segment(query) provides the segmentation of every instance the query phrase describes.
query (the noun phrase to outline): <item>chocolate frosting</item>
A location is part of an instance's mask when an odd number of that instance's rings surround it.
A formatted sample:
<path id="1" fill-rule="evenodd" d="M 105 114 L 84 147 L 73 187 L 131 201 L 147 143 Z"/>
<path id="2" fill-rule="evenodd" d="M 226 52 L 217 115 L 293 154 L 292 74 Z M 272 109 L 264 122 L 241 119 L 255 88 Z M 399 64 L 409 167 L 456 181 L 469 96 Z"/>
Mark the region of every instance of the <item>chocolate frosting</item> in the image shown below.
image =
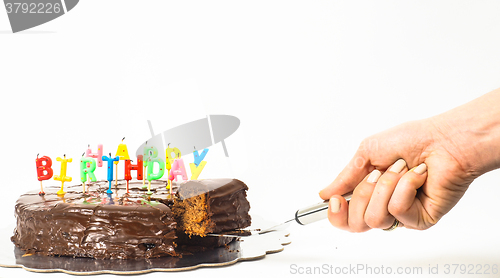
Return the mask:
<path id="1" fill-rule="evenodd" d="M 25 194 L 20 197 L 15 207 L 15 212 L 17 219 L 17 224 L 14 235 L 11 239 L 17 246 L 29 253 L 38 253 L 44 255 L 52 255 L 118 259 L 137 258 L 148 258 L 169 255 L 176 255 L 174 248 L 175 233 L 176 223 L 168 206 L 158 201 L 152 201 L 144 192 L 136 188 L 128 194 L 124 194 L 123 181 L 114 189 L 118 194 L 106 194 L 107 182 L 97 182 L 89 186 L 89 194 L 85 195 L 81 193 L 82 185 L 66 187 L 67 193 L 63 196 L 58 196 L 56 192 L 58 188 L 46 188 L 44 196 L 40 196 L 35 192 Z M 156 182 L 153 186 L 157 190 L 165 187 L 165 182 Z M 164 194 L 163 198 L 169 198 Z"/>
<path id="2" fill-rule="evenodd" d="M 130 182 L 128 194 L 125 181 L 118 181 L 118 185 L 112 187 L 114 194 L 107 194 L 108 185 L 106 181 L 91 183 L 86 194 L 82 194 L 82 185 L 76 185 L 65 188 L 67 192 L 63 197 L 56 194 L 58 188 L 46 188 L 44 197 L 34 191 L 21 195 L 15 206 L 17 225 L 11 240 L 27 254 L 32 254 L 87 257 L 107 259 L 151 258 L 165 256 L 175 256 L 179 253 L 176 249 L 176 237 L 177 222 L 174 218 L 171 208 L 177 197 L 186 198 L 186 193 L 195 187 L 198 194 L 207 194 L 207 210 L 214 227 L 214 233 L 250 226 L 248 211 L 250 207 L 246 197 L 247 186 L 241 181 L 234 179 L 215 179 L 183 182 L 179 185 L 174 184 L 172 194 L 166 188 L 166 181 L 152 181 L 151 187 L 152 195 L 146 194 L 147 189 L 142 189 L 142 181 Z"/>
<path id="3" fill-rule="evenodd" d="M 246 198 L 247 185 L 238 179 L 209 179 L 205 180 L 195 180 L 186 182 L 180 185 L 178 193 L 181 200 L 188 199 L 201 194 L 206 194 L 208 216 L 209 226 L 207 233 L 221 233 L 219 232 L 248 227 L 251 223 L 251 218 L 248 213 L 250 205 Z"/>

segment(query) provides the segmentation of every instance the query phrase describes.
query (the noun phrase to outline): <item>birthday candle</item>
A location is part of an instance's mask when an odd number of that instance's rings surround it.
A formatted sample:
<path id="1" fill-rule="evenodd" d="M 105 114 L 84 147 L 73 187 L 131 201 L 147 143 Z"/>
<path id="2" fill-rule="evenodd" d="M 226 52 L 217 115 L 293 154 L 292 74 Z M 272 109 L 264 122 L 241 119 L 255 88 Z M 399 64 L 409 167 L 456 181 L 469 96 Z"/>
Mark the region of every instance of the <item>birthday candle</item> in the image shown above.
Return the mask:
<path id="1" fill-rule="evenodd" d="M 56 160 L 60 162 L 61 162 L 61 170 L 60 175 L 54 177 L 54 181 L 55 180 L 61 181 L 61 188 L 57 193 L 58 195 L 62 195 L 65 194 L 64 189 L 63 191 L 64 182 L 68 181 L 68 182 L 72 181 L 72 177 L 70 177 L 66 176 L 67 170 L 67 163 L 72 162 L 72 158 L 66 159 L 66 157 L 64 154 L 64 158 L 57 157 Z"/>
<path id="2" fill-rule="evenodd" d="M 125 179 L 127 183 L 127 193 L 129 193 L 129 181 L 132 179 L 131 172 L 133 170 L 137 171 L 137 179 L 139 180 L 143 180 L 143 158 L 142 154 L 137 156 L 138 161 L 136 165 L 131 164 L 131 160 L 129 159 L 125 160 Z"/>
<path id="3" fill-rule="evenodd" d="M 118 147 L 116 154 L 116 156 L 118 156 L 120 160 L 125 160 L 130 159 L 127 147 L 123 142 L 125 138 L 125 136 L 122 140 L 122 143 L 119 144 Z M 118 162 L 115 162 L 115 164 L 118 164 Z"/>
<path id="4" fill-rule="evenodd" d="M 190 163 L 190 168 L 192 176 L 191 175 L 191 180 L 197 180 L 200 174 L 205 166 L 207 162 L 205 161 L 201 161 L 199 165 L 197 167 L 195 163 Z"/>
<path id="5" fill-rule="evenodd" d="M 97 144 L 98 148 L 96 153 L 92 153 L 92 150 L 90 149 L 90 145 L 89 143 L 85 156 L 88 157 L 96 158 L 97 160 L 97 166 L 102 168 L 103 164 L 102 158 L 103 154 L 103 144 Z"/>
<path id="6" fill-rule="evenodd" d="M 147 174 L 146 169 L 147 171 L 148 162 L 151 161 L 157 157 L 158 155 L 158 149 L 153 145 L 147 145 L 147 141 L 146 144 L 144 147 L 143 152 L 144 168 L 144 169 Z M 147 179 L 144 179 L 142 188 L 146 188 L 145 181 Z"/>
<path id="7" fill-rule="evenodd" d="M 198 155 L 198 151 L 196 149 L 193 151 L 194 159 L 194 164 L 197 166 L 199 166 L 200 162 L 204 159 L 209 150 L 208 148 L 205 148 L 200 155 L 199 153 Z"/>
<path id="8" fill-rule="evenodd" d="M 43 190 L 42 180 L 46 180 L 52 178 L 53 174 L 53 169 L 51 168 L 52 164 L 52 160 L 48 156 L 44 156 L 40 158 L 39 159 L 37 154 L 37 156 L 36 163 L 38 180 L 40 181 L 41 190 L 38 195 L 44 195 L 45 193 Z"/>
<path id="9" fill-rule="evenodd" d="M 102 157 L 103 161 L 107 161 L 107 167 L 108 165 L 107 174 L 107 179 L 109 183 L 109 189 L 105 192 L 112 195 L 111 184 L 113 180 L 113 165 L 114 161 L 118 161 L 120 157 L 116 157 L 112 158 L 110 152 L 109 156 L 104 156 Z"/>
<path id="10" fill-rule="evenodd" d="M 128 150 L 126 144 L 122 143 L 125 138 L 124 136 L 122 140 L 123 141 L 119 145 L 115 156 L 120 158 L 118 159 L 121 160 L 129 160 L 130 158 L 128 152 Z M 116 174 L 115 185 L 117 185 L 118 175 L 118 165 L 119 161 L 115 161 L 114 163 L 116 166 Z"/>
<path id="11" fill-rule="evenodd" d="M 158 158 L 150 159 L 147 163 L 147 169 L 148 189 L 148 194 L 153 194 L 150 190 L 151 182 L 151 180 L 157 180 L 161 178 L 164 175 L 165 167 L 164 168 L 165 163 L 162 158 L 156 157 Z M 157 163 L 159 167 L 159 171 L 156 173 L 154 173 L 154 164 Z"/>
<path id="12" fill-rule="evenodd" d="M 166 169 L 170 170 L 176 156 L 176 155 L 181 156 L 181 153 L 179 149 L 175 147 L 174 148 L 170 148 L 170 142 L 166 150 Z M 172 153 L 174 154 L 172 157 Z"/>
<path id="13" fill-rule="evenodd" d="M 204 149 L 201 154 L 198 154 L 198 152 L 195 147 L 195 150 L 193 151 L 194 159 L 194 163 L 189 164 L 192 176 L 191 175 L 191 180 L 197 180 L 201 172 L 204 168 L 207 162 L 203 160 L 210 149 L 206 148 Z"/>
<path id="14" fill-rule="evenodd" d="M 82 184 L 83 183 L 87 181 L 87 176 L 89 177 L 90 181 L 95 182 L 96 178 L 94 172 L 96 168 L 97 165 L 96 160 L 90 157 L 82 157 L 80 160 L 80 171 Z"/>
<path id="15" fill-rule="evenodd" d="M 174 161 L 168 178 L 172 181 L 174 178 L 177 182 L 177 176 L 180 175 L 181 175 L 183 180 L 187 180 L 188 179 L 187 176 L 184 163 L 182 159 L 183 158 L 176 158 Z"/>
<path id="16" fill-rule="evenodd" d="M 179 149 L 175 147 L 174 148 L 170 148 L 170 143 L 169 143 L 166 150 L 166 155 L 165 168 L 168 170 L 167 177 L 171 176 L 170 175 L 170 171 L 175 158 L 175 154 L 181 155 L 181 153 Z M 167 179 L 167 189 L 169 189 L 170 193 L 171 196 L 172 194 L 171 180 Z M 172 157 L 172 153 L 174 154 Z"/>

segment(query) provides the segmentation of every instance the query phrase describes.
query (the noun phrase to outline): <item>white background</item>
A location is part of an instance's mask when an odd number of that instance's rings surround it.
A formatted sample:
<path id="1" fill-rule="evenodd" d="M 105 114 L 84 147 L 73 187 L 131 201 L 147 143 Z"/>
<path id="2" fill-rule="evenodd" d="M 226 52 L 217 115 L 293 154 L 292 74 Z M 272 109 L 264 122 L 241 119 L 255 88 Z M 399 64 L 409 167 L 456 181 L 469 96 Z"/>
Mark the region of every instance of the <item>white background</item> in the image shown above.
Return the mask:
<path id="1" fill-rule="evenodd" d="M 114 152 L 123 136 L 131 154 L 150 135 L 146 120 L 151 119 L 156 133 L 213 114 L 230 114 L 241 119 L 241 126 L 227 141 L 232 171 L 226 164 L 220 144 L 212 146 L 205 160 L 209 163 L 200 177 L 233 175 L 248 183 L 251 213 L 277 222 L 291 218 L 296 209 L 319 201 L 318 192 L 332 181 L 349 160 L 363 138 L 403 122 L 429 117 L 471 100 L 500 86 L 500 3 L 495 1 L 130 1 L 107 0 L 103 1 L 82 1 L 66 15 L 53 21 L 18 34 L 12 34 L 6 13 L 0 8 L 0 120 L 2 139 L 0 166 L 2 205 L 1 223 L 14 223 L 13 208 L 18 195 L 38 188 L 35 169 L 36 154 L 52 156 L 56 175 L 59 171 L 55 158 L 66 154 L 76 161 L 90 143 L 95 150 L 97 143 L 103 143 L 105 153 Z M 251 277 L 291 274 L 291 263 L 303 267 L 329 265 L 343 267 L 360 264 L 376 267 L 423 267 L 425 278 L 429 265 L 438 266 L 441 274 L 446 264 L 500 264 L 500 241 L 497 236 L 500 222 L 500 172 L 494 171 L 477 179 L 457 206 L 434 227 L 426 231 L 399 229 L 393 232 L 374 231 L 352 234 L 334 229 L 327 221 L 290 229 L 292 241 L 283 252 L 270 255 L 263 259 L 215 269 L 200 269 L 183 273 L 151 273 L 146 277 L 228 275 Z M 41 278 L 47 275 L 2 267 L 0 276 L 28 275 Z M 78 183 L 78 164 L 74 162 L 68 166 L 68 174 Z M 59 182 L 52 180 L 45 185 L 59 186 Z M 50 277 L 67 277 L 59 273 Z M 103 179 L 105 172 L 97 172 Z"/>

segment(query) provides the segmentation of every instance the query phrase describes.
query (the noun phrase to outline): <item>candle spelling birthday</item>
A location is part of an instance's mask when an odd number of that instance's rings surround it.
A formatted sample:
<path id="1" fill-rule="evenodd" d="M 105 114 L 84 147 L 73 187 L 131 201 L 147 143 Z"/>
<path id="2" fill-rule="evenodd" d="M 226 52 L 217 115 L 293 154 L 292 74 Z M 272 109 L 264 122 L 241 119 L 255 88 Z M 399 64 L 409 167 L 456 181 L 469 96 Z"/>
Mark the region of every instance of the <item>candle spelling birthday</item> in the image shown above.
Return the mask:
<path id="1" fill-rule="evenodd" d="M 158 157 L 158 151 L 154 146 L 152 147 L 145 147 L 143 152 L 149 155 L 147 159 L 147 172 L 148 186 L 148 190 L 147 194 L 153 194 L 150 190 L 151 184 L 151 180 L 157 180 L 161 178 L 164 174 L 165 167 L 165 163 L 161 157 Z M 157 164 L 159 169 L 158 172 L 154 173 L 154 165 Z"/>
<path id="2" fill-rule="evenodd" d="M 94 182 L 96 181 L 96 177 L 94 173 L 94 172 L 96 168 L 97 164 L 95 159 L 90 157 L 84 157 L 82 154 L 82 158 L 80 160 L 80 172 L 81 180 L 83 188 L 83 192 L 85 193 L 85 182 L 87 181 L 87 177 L 88 177 L 90 181 Z"/>
<path id="3" fill-rule="evenodd" d="M 43 189 L 42 181 L 45 180 L 49 180 L 53 175 L 53 171 L 51 167 L 52 165 L 52 161 L 50 157 L 44 156 L 40 158 L 38 158 L 38 154 L 37 153 L 36 165 L 37 169 L 37 173 L 38 179 L 40 182 L 41 192 L 40 190 L 39 195 L 45 195 L 45 193 Z"/>
<path id="4" fill-rule="evenodd" d="M 54 181 L 55 180 L 61 181 L 61 188 L 57 193 L 58 195 L 62 195 L 65 194 L 64 189 L 64 182 L 68 181 L 68 182 L 72 181 L 72 177 L 70 177 L 66 176 L 67 170 L 67 163 L 68 163 L 72 162 L 72 158 L 70 158 L 66 159 L 66 155 L 64 153 L 64 158 L 57 157 L 56 160 L 60 162 L 61 162 L 61 168 L 60 175 L 54 177 Z"/>
<path id="5" fill-rule="evenodd" d="M 118 176 L 118 164 L 120 160 L 124 160 L 124 179 L 126 182 L 127 193 L 129 193 L 129 181 L 132 180 L 132 171 L 136 171 L 136 180 L 143 180 L 143 189 L 147 189 L 147 194 L 154 194 L 151 190 L 151 181 L 161 179 L 165 173 L 166 168 L 168 171 L 166 182 L 172 196 L 172 180 L 177 181 L 180 175 L 183 181 L 189 180 L 186 170 L 179 148 L 167 146 L 165 159 L 159 156 L 158 149 L 153 145 L 146 143 L 142 155 L 137 155 L 137 162 L 134 164 L 129 155 L 127 147 L 123 142 L 124 137 L 118 147 L 115 157 L 102 155 L 103 151 L 103 144 L 97 144 L 97 152 L 92 152 L 89 144 L 87 149 L 82 155 L 79 162 L 80 174 L 80 179 L 82 183 L 82 192 L 86 194 L 86 188 L 88 188 L 90 182 L 96 182 L 97 178 L 95 172 L 97 167 L 103 166 L 103 161 L 107 161 L 107 179 L 109 186 L 106 194 L 113 194 L 112 187 L 112 181 L 115 180 L 115 186 L 117 186 Z M 36 163 L 37 177 L 40 182 L 40 196 L 45 194 L 43 187 L 42 181 L 51 179 L 53 175 L 52 162 L 51 158 L 47 156 L 39 157 L 37 154 Z M 189 164 L 191 171 L 191 180 L 197 179 L 207 163 L 204 159 L 208 152 L 207 148 L 200 153 L 196 150 L 196 146 L 193 152 L 194 162 Z M 61 182 L 61 187 L 57 194 L 64 195 L 64 183 L 72 181 L 72 177 L 67 176 L 68 163 L 72 162 L 72 158 L 66 158 L 66 153 L 62 158 L 58 156 L 56 160 L 61 163 L 60 174 L 53 177 L 53 179 Z M 148 185 L 144 184 L 146 179 L 148 180 Z"/>
<path id="6" fill-rule="evenodd" d="M 165 167 L 168 171 L 167 177 L 169 177 L 170 177 L 170 171 L 176 155 L 178 152 L 180 155 L 180 150 L 177 148 L 170 148 L 170 143 L 169 143 L 166 150 L 166 159 L 165 163 L 166 165 Z M 169 189 L 170 194 L 172 193 L 171 180 L 168 178 L 167 181 L 167 189 Z"/>
<path id="7" fill-rule="evenodd" d="M 143 157 L 144 156 L 140 155 L 137 158 L 137 164 L 132 164 L 132 162 L 130 159 L 126 159 L 125 162 L 125 178 L 127 185 L 127 193 L 129 193 L 129 182 L 132 178 L 131 171 L 137 171 L 137 179 L 139 180 L 143 180 Z"/>
<path id="8" fill-rule="evenodd" d="M 175 179 L 176 182 L 177 180 L 177 176 L 180 175 L 181 175 L 183 180 L 187 180 L 187 174 L 185 168 L 184 162 L 183 161 L 181 157 L 180 159 L 180 152 L 179 152 L 176 159 L 175 158 L 170 172 L 169 178 L 171 181 Z"/>
<path id="9" fill-rule="evenodd" d="M 201 172 L 204 168 L 206 164 L 206 161 L 203 161 L 203 160 L 208 152 L 207 148 L 203 150 L 201 154 L 199 154 L 195 146 L 195 150 L 193 151 L 194 159 L 194 163 L 190 163 L 189 166 L 190 164 L 191 174 L 192 172 L 191 180 L 197 180 Z"/>
<path id="10" fill-rule="evenodd" d="M 113 164 L 114 162 L 119 160 L 119 157 L 117 156 L 113 158 L 111 157 L 111 153 L 109 153 L 109 157 L 107 156 L 103 156 L 102 159 L 103 161 L 107 161 L 107 180 L 109 183 L 109 187 L 106 193 L 111 194 L 113 193 L 111 189 L 111 185 L 113 180 Z"/>

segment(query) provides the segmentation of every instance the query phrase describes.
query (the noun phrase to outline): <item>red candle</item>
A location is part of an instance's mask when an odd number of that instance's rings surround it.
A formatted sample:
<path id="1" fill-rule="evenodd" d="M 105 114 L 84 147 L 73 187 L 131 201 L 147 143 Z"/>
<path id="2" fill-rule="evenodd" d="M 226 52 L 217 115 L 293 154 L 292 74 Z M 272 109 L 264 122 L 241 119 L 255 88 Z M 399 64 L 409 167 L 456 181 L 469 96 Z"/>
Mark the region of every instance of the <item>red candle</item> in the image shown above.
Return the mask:
<path id="1" fill-rule="evenodd" d="M 37 153 L 36 163 L 38 180 L 40 181 L 41 190 L 38 195 L 44 195 L 45 193 L 43 190 L 42 180 L 46 180 L 51 179 L 53 175 L 53 171 L 51 167 L 52 165 L 52 161 L 49 156 L 44 156 L 40 158 L 39 158 Z"/>
<path id="2" fill-rule="evenodd" d="M 138 161 L 137 164 L 131 164 L 131 160 L 126 158 L 125 163 L 125 179 L 127 183 L 127 193 L 129 193 L 129 182 L 132 178 L 131 173 L 132 170 L 137 171 L 137 179 L 142 181 L 143 177 L 143 158 L 142 154 L 137 156 Z"/>

